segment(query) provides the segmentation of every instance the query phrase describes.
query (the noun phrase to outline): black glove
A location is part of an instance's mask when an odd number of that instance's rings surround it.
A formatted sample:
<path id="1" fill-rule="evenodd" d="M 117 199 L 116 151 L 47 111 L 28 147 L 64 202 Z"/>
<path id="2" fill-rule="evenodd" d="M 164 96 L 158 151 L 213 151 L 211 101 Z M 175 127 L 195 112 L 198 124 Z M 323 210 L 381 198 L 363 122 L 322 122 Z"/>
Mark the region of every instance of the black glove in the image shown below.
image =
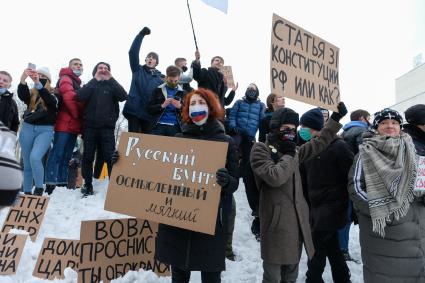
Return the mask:
<path id="1" fill-rule="evenodd" d="M 149 28 L 148 27 L 144 27 L 139 33 L 141 35 L 149 35 L 151 32 Z"/>
<path id="2" fill-rule="evenodd" d="M 216 175 L 217 184 L 223 187 L 227 186 L 230 181 L 230 176 L 227 169 L 225 168 L 221 168 L 217 170 Z"/>
<path id="3" fill-rule="evenodd" d="M 119 158 L 119 153 L 118 151 L 114 151 L 114 152 L 111 157 L 111 162 L 113 166 L 118 160 Z"/>
<path id="4" fill-rule="evenodd" d="M 287 140 L 285 141 L 279 141 L 278 147 L 278 151 L 282 153 L 284 155 L 289 155 L 293 157 L 295 156 L 296 148 L 296 143 L 292 141 Z"/>
<path id="5" fill-rule="evenodd" d="M 339 122 L 341 118 L 343 118 L 348 112 L 346 107 L 344 103 L 343 102 L 339 102 L 337 106 L 338 112 L 333 112 L 331 116 L 331 119 L 335 120 L 333 121 Z"/>

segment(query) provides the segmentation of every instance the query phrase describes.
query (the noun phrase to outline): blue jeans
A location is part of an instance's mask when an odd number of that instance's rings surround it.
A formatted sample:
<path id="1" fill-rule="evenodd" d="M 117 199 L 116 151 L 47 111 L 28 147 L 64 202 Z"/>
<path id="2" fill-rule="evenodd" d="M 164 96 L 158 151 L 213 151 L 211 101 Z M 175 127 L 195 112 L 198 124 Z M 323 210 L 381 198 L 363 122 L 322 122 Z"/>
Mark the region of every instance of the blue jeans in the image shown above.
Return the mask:
<path id="1" fill-rule="evenodd" d="M 54 185 L 63 184 L 67 184 L 68 172 L 68 165 L 72 155 L 76 140 L 77 136 L 78 135 L 70 133 L 64 132 L 55 132 L 53 142 L 53 147 L 50 151 L 46 167 L 46 176 L 45 180 L 46 184 Z"/>
<path id="2" fill-rule="evenodd" d="M 30 193 L 34 182 L 35 187 L 43 188 L 44 178 L 44 168 L 42 160 L 49 148 L 54 135 L 53 125 L 35 125 L 24 122 L 20 131 L 19 138 L 22 153 L 24 169 L 24 177 L 23 186 L 24 192 Z"/>
<path id="3" fill-rule="evenodd" d="M 351 217 L 352 211 L 352 202 L 350 201 L 348 202 L 347 217 L 348 221 L 344 227 L 339 230 L 338 231 L 338 235 L 340 247 L 341 251 L 346 252 L 348 252 L 349 248 L 349 236 L 350 228 L 352 221 Z"/>

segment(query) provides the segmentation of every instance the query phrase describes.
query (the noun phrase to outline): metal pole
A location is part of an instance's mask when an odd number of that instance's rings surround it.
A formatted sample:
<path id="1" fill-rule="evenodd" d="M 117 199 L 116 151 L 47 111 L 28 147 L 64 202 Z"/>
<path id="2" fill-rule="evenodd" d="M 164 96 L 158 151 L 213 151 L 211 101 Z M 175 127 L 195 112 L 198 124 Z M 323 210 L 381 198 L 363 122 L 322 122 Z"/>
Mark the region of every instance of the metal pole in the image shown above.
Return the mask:
<path id="1" fill-rule="evenodd" d="M 198 47 L 195 33 L 192 19 L 191 12 L 189 5 L 189 0 L 187 0 L 187 5 L 189 13 L 191 25 L 194 39 L 196 50 L 198 50 Z"/>

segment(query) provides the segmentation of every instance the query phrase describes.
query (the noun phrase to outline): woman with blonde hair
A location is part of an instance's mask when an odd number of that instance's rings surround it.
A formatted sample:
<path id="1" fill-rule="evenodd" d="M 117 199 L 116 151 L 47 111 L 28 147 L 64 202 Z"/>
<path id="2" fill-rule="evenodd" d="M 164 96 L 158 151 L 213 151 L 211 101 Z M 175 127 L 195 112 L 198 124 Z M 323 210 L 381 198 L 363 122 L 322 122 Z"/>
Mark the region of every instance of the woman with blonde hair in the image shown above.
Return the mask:
<path id="1" fill-rule="evenodd" d="M 17 91 L 19 99 L 24 102 L 27 106 L 23 116 L 23 121 L 19 136 L 19 141 L 21 146 L 24 169 L 24 176 L 23 187 L 25 194 L 32 194 L 33 182 L 35 186 L 34 195 L 42 195 L 43 191 L 44 175 L 44 168 L 42 160 L 49 148 L 52 141 L 54 132 L 53 128 L 55 123 L 58 106 L 58 101 L 54 94 L 51 85 L 51 75 L 47 67 L 42 67 L 36 70 L 28 68 L 23 71 Z M 33 81 L 34 87 L 30 90 L 26 82 L 28 76 Z"/>

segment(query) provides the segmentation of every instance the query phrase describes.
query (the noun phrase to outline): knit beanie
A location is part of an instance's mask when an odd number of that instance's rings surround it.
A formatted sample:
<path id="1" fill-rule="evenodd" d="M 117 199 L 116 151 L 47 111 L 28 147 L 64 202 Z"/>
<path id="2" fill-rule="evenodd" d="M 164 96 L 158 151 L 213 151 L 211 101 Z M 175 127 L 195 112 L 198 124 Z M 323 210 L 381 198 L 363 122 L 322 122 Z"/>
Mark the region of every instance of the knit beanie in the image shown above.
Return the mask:
<path id="1" fill-rule="evenodd" d="M 405 111 L 405 117 L 407 122 L 413 125 L 425 125 L 425 104 L 419 104 L 412 106 Z"/>
<path id="2" fill-rule="evenodd" d="M 315 108 L 308 111 L 301 116 L 300 123 L 302 126 L 307 127 L 314 130 L 319 131 L 323 128 L 324 124 L 324 120 L 322 112 L 319 108 Z"/>
<path id="3" fill-rule="evenodd" d="M 270 125 L 270 130 L 278 130 L 282 124 L 294 124 L 296 128 L 299 126 L 299 115 L 293 110 L 289 108 L 282 108 L 272 113 L 271 117 L 269 127 Z"/>
<path id="4" fill-rule="evenodd" d="M 46 67 L 40 67 L 35 71 L 38 71 L 36 72 L 44 75 L 48 78 L 51 83 L 52 81 L 51 74 L 48 68 Z"/>
<path id="5" fill-rule="evenodd" d="M 153 52 L 149 52 L 146 57 L 146 58 L 151 57 L 155 59 L 158 66 L 159 62 L 159 57 L 157 53 Z"/>
<path id="6" fill-rule="evenodd" d="M 106 65 L 109 71 L 111 71 L 111 69 L 110 64 L 109 64 L 105 62 L 100 62 L 96 64 L 92 72 L 92 75 L 94 78 L 97 71 L 98 66 L 101 64 L 102 64 Z"/>
<path id="7" fill-rule="evenodd" d="M 395 110 L 387 108 L 375 113 L 374 116 L 374 120 L 372 124 L 372 128 L 375 129 L 377 129 L 380 122 L 381 122 L 386 119 L 392 119 L 398 121 L 400 125 L 403 123 L 403 119 L 401 115 Z"/>

